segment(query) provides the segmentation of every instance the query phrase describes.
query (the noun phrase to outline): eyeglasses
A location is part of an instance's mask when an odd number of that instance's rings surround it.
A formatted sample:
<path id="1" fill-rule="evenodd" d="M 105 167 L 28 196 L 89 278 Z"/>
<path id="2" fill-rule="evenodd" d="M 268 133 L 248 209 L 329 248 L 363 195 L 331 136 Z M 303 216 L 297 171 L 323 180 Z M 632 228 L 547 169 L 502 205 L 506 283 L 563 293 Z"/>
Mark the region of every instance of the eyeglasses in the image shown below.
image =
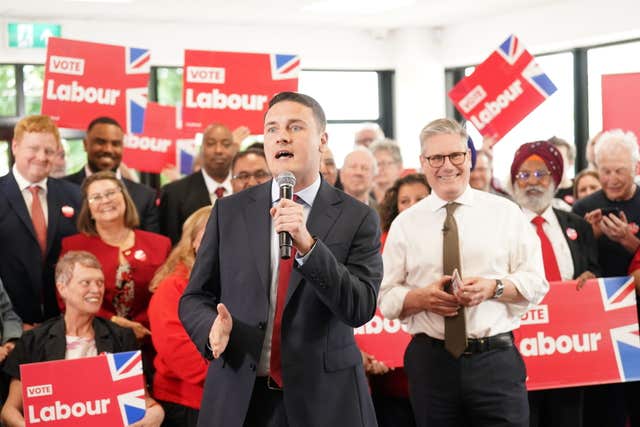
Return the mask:
<path id="1" fill-rule="evenodd" d="M 524 182 L 528 181 L 531 176 L 535 176 L 534 177 L 539 180 L 542 180 L 550 176 L 552 174 L 548 171 L 542 170 L 537 170 L 533 172 L 526 171 L 522 171 L 516 174 L 515 177 L 518 181 Z"/>
<path id="2" fill-rule="evenodd" d="M 87 197 L 88 202 L 91 204 L 101 203 L 102 201 L 109 200 L 113 200 L 117 194 L 121 193 L 121 189 L 118 187 L 113 189 L 105 191 L 105 192 L 92 195 Z"/>
<path id="3" fill-rule="evenodd" d="M 272 175 L 268 172 L 263 170 L 259 170 L 252 174 L 251 173 L 243 172 L 233 176 L 232 179 L 244 182 L 248 182 L 252 176 L 256 181 L 260 182 L 271 178 Z"/>
<path id="4" fill-rule="evenodd" d="M 427 160 L 430 166 L 435 168 L 440 167 L 444 164 L 445 158 L 449 158 L 449 161 L 454 165 L 461 165 L 465 160 L 467 153 L 466 151 L 462 152 L 454 152 L 447 155 L 440 155 L 440 154 L 429 156 L 421 156 Z"/>

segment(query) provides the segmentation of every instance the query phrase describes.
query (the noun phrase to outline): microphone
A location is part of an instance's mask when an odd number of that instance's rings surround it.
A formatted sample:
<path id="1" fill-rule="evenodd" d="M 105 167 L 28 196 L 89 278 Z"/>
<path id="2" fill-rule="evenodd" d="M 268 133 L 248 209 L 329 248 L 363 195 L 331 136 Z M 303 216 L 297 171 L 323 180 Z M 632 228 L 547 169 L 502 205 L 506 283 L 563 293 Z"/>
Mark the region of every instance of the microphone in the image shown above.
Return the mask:
<path id="1" fill-rule="evenodd" d="M 280 190 L 280 199 L 287 199 L 291 200 L 293 197 L 293 191 L 296 181 L 295 175 L 288 171 L 284 171 L 277 176 L 276 181 Z M 291 257 L 292 241 L 292 236 L 287 232 L 283 231 L 279 233 L 279 251 L 281 259 L 288 259 Z"/>

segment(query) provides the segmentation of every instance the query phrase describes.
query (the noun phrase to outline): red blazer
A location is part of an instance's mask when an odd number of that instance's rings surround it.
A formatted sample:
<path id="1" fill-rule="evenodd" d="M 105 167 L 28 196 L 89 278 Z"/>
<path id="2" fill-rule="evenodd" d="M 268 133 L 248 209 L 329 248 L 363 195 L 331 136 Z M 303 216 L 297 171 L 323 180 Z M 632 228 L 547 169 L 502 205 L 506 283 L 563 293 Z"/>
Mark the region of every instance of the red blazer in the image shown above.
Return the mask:
<path id="1" fill-rule="evenodd" d="M 154 233 L 135 229 L 135 244 L 123 253 L 131 267 L 131 272 L 135 285 L 134 291 L 135 295 L 130 313 L 129 319 L 143 324 L 148 327 L 147 307 L 151 296 L 148 286 L 156 271 L 165 261 L 171 249 L 171 243 L 167 237 Z M 92 253 L 101 263 L 105 278 L 105 293 L 101 309 L 97 315 L 109 320 L 116 312 L 112 302 L 116 291 L 115 284 L 116 273 L 119 263 L 118 248 L 107 244 L 97 236 L 89 236 L 80 233 L 67 237 L 62 240 L 61 256 L 71 250 L 82 250 Z"/>
<path id="2" fill-rule="evenodd" d="M 180 263 L 176 267 L 173 273 L 164 278 L 158 287 L 149 304 L 148 314 L 151 326 L 153 343 L 157 353 L 153 363 L 156 369 L 153 386 L 154 397 L 161 400 L 175 403 L 193 408 L 199 409 L 203 393 L 204 382 L 208 368 L 207 364 L 186 332 L 178 316 L 178 307 L 180 298 L 187 285 L 190 272 L 184 264 Z"/>

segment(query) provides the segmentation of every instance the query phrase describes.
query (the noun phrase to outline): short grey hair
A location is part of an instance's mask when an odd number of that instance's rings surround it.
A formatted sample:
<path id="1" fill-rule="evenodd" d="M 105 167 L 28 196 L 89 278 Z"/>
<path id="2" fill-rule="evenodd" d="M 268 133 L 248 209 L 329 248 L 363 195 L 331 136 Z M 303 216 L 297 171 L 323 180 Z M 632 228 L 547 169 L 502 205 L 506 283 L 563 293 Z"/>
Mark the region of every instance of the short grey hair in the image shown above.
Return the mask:
<path id="1" fill-rule="evenodd" d="M 371 162 L 373 175 L 376 176 L 378 173 L 377 161 L 375 157 L 371 151 L 367 148 L 363 146 L 356 146 L 353 150 L 345 156 L 343 163 L 343 169 L 349 158 L 353 153 L 360 152 L 366 153 Z"/>
<path id="2" fill-rule="evenodd" d="M 402 164 L 402 157 L 400 149 L 396 142 L 394 140 L 386 138 L 382 141 L 376 142 L 372 144 L 369 148 L 374 155 L 379 151 L 386 151 L 390 154 L 393 159 L 393 161 L 399 164 Z"/>
<path id="3" fill-rule="evenodd" d="M 598 137 L 598 138 L 595 144 L 594 151 L 595 158 L 598 159 L 601 152 L 612 149 L 616 147 L 620 147 L 626 149 L 629 153 L 632 164 L 632 173 L 635 174 L 635 168 L 640 158 L 640 154 L 637 139 L 634 133 L 630 131 L 626 132 L 620 129 L 616 129 L 604 132 Z"/>
<path id="4" fill-rule="evenodd" d="M 357 142 L 357 135 L 362 131 L 367 130 L 371 130 L 376 134 L 376 138 L 373 142 L 384 140 L 385 136 L 384 132 L 378 123 L 372 122 L 363 122 L 360 128 L 358 128 L 354 135 L 356 140 L 353 142 Z"/>
<path id="5" fill-rule="evenodd" d="M 466 147 L 467 145 L 468 135 L 466 129 L 461 124 L 454 120 L 447 118 L 443 118 L 439 119 L 436 119 L 425 126 L 420 133 L 421 151 L 424 151 L 427 139 L 439 135 L 456 135 L 460 136 L 462 144 Z"/>
<path id="6" fill-rule="evenodd" d="M 87 268 L 90 268 L 102 270 L 101 264 L 93 254 L 86 251 L 69 251 L 58 260 L 55 271 L 55 282 L 67 285 L 73 277 L 73 272 L 77 263 Z"/>

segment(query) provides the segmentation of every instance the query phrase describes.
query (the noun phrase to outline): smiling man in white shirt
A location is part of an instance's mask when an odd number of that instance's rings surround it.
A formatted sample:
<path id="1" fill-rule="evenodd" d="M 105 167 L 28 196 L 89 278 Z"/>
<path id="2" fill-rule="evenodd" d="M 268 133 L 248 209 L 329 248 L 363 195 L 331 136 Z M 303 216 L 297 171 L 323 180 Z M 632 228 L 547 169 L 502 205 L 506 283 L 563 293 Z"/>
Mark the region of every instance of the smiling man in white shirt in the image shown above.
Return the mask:
<path id="1" fill-rule="evenodd" d="M 391 227 L 384 252 L 384 275 L 379 298 L 380 307 L 385 317 L 404 319 L 413 338 L 405 353 L 405 366 L 409 379 L 410 395 L 418 426 L 528 426 L 529 414 L 525 382 L 526 373 L 523 361 L 513 342 L 512 331 L 519 327 L 520 318 L 530 305 L 538 303 L 549 289 L 545 279 L 539 241 L 517 206 L 506 199 L 473 189 L 469 185 L 471 160 L 466 143 L 467 133 L 457 122 L 441 118 L 428 124 L 420 134 L 422 168 L 432 189 L 432 194 L 398 216 Z M 454 268 L 458 270 L 462 280 L 459 287 L 449 286 Z"/>

